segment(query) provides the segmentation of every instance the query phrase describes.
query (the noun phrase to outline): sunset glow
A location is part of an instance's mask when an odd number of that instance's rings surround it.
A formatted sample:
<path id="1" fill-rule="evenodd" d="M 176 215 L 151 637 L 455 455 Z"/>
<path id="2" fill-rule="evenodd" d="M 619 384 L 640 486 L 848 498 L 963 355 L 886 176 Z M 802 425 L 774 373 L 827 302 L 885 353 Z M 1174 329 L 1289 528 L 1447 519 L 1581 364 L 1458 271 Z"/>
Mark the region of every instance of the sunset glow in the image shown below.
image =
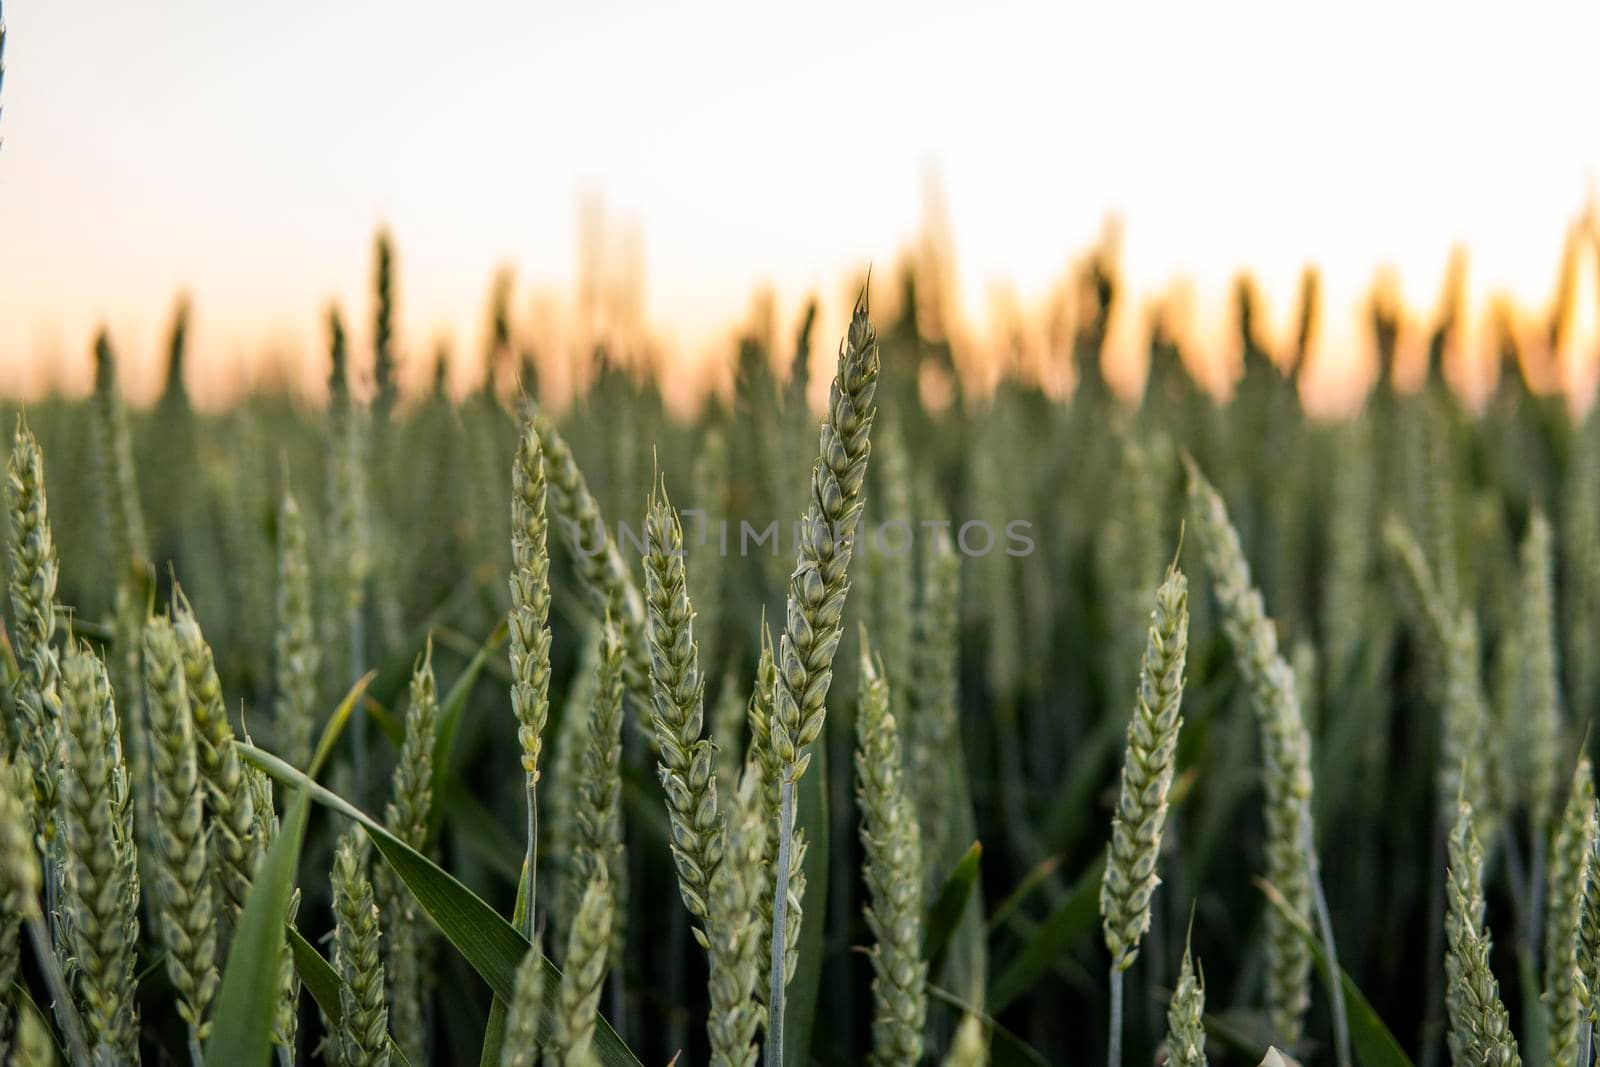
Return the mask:
<path id="1" fill-rule="evenodd" d="M 784 333 L 810 293 L 824 298 L 824 337 L 843 324 L 843 294 L 867 266 L 893 267 L 943 202 L 964 336 L 989 347 L 1007 313 L 1037 325 L 1071 263 L 1117 216 L 1130 295 L 1120 345 L 1138 350 L 1147 299 L 1180 290 L 1204 349 L 1225 359 L 1233 278 L 1246 268 L 1258 278 L 1273 330 L 1287 331 L 1302 269 L 1321 268 L 1325 311 L 1312 385 L 1340 395 L 1370 375 L 1360 307 L 1380 267 L 1390 268 L 1406 304 L 1425 318 L 1437 304 L 1452 247 L 1466 248 L 1473 330 L 1496 293 L 1542 315 L 1551 300 L 1570 221 L 1583 210 L 1600 157 L 1592 80 L 1600 7 L 1575 1 L 1500 8 L 1438 3 L 1001 5 L 975 20 L 965 8 L 815 3 L 799 11 L 743 5 L 317 3 L 293 0 L 266 8 L 185 0 L 156 5 L 18 0 L 5 8 L 11 30 L 0 158 L 0 389 L 32 395 L 55 383 L 83 386 L 95 324 L 109 323 L 136 399 L 150 393 L 174 296 L 186 290 L 195 302 L 195 391 L 205 400 L 271 368 L 308 383 L 321 373 L 323 309 L 338 300 L 364 337 L 371 234 L 383 223 L 396 235 L 407 383 L 421 386 L 437 341 L 451 341 L 458 389 L 479 375 L 486 293 L 497 268 L 515 267 L 518 322 L 551 354 L 580 335 L 580 248 L 602 248 L 601 274 L 642 277 L 642 331 L 683 368 L 676 394 L 715 378 L 757 290 L 771 291 Z M 1595 337 L 1593 259 L 1583 265 L 1578 337 Z"/>

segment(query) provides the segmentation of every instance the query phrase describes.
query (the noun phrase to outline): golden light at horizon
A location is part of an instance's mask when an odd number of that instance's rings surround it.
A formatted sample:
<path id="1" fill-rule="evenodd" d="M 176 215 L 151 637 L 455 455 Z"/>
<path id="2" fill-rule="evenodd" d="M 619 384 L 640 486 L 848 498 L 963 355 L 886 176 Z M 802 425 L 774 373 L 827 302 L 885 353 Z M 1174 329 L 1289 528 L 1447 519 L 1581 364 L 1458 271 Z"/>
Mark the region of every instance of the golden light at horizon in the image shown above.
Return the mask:
<path id="1" fill-rule="evenodd" d="M 1007 315 L 1040 316 L 1072 258 L 1095 240 L 1108 214 L 1121 218 L 1130 318 L 1180 278 L 1197 336 L 1222 345 L 1234 275 L 1246 267 L 1259 279 L 1274 330 L 1286 330 L 1303 266 L 1320 266 L 1325 307 L 1317 376 L 1331 391 L 1364 373 L 1357 309 L 1380 265 L 1392 268 L 1409 306 L 1432 309 L 1453 246 L 1470 250 L 1469 297 L 1475 308 L 1500 292 L 1537 311 L 1551 299 L 1568 222 L 1583 205 L 1600 156 L 1588 85 L 1600 6 L 1542 2 L 1509 9 L 1437 4 L 987 5 L 980 16 L 951 6 L 819 3 L 781 12 L 725 2 L 672 7 L 609 2 L 550 10 L 508 3 L 284 3 L 261 9 L 185 0 L 140 9 L 103 0 L 67 5 L 12 0 L 0 162 L 0 391 L 35 392 L 51 382 L 83 383 L 95 325 L 109 323 L 135 388 L 149 388 L 176 293 L 192 294 L 199 378 L 280 362 L 317 378 L 324 308 L 337 299 L 364 339 L 372 231 L 387 222 L 398 241 L 402 344 L 409 357 L 429 356 L 437 337 L 453 339 L 459 384 L 475 373 L 489 280 L 503 263 L 516 266 L 520 319 L 571 332 L 584 197 L 602 196 L 615 233 L 637 233 L 650 334 L 701 380 L 762 288 L 774 294 L 783 331 L 810 292 L 826 300 L 820 338 L 838 332 L 845 286 L 870 262 L 886 275 L 924 223 L 926 176 L 939 175 L 966 334 L 987 341 Z M 423 381 L 428 360 L 412 357 L 407 375 Z"/>

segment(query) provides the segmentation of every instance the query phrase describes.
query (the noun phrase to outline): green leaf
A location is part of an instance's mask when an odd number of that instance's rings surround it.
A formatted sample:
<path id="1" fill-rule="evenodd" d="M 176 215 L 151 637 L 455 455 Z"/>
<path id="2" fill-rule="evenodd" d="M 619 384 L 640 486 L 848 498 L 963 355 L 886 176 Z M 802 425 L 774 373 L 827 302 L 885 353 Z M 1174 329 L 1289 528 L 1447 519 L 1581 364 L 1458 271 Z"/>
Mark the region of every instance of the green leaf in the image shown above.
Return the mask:
<path id="1" fill-rule="evenodd" d="M 982 842 L 974 841 L 947 877 L 927 913 L 924 924 L 923 958 L 928 962 L 929 975 L 936 974 L 949 946 L 950 939 L 965 910 L 979 875 L 982 852 Z"/>
<path id="2" fill-rule="evenodd" d="M 287 925 L 286 932 L 295 966 L 303 985 L 311 995 L 330 1024 L 336 1025 L 342 1020 L 342 1002 L 340 996 L 343 982 L 332 966 L 310 942 L 292 925 Z M 388 1040 L 391 1063 L 404 1067 L 409 1067 L 409 1061 L 400 1047 L 391 1036 Z"/>
<path id="3" fill-rule="evenodd" d="M 242 757 L 280 782 L 305 790 L 313 800 L 359 823 L 369 833 L 373 844 L 431 920 L 489 986 L 495 995 L 508 1001 L 514 996 L 515 970 L 531 946 L 527 940 L 496 911 L 444 870 L 394 836 L 378 821 L 274 755 L 251 745 L 239 744 Z M 608 1067 L 638 1067 L 639 1062 L 603 1017 L 598 1017 L 594 1045 L 600 1062 Z M 560 971 L 545 958 L 547 988 L 559 987 Z M 542 1040 L 549 1025 L 548 1018 L 540 1023 Z"/>
<path id="4" fill-rule="evenodd" d="M 1038 1067 L 1048 1067 L 1049 1061 L 1028 1043 L 998 1022 L 990 1015 L 951 992 L 929 982 L 926 988 L 930 997 L 948 1004 L 962 1013 L 976 1016 L 989 1029 L 991 1040 L 991 1060 L 995 1067 L 1026 1063 Z"/>
<path id="5" fill-rule="evenodd" d="M 1214 1041 L 1225 1047 L 1242 1062 L 1256 1062 L 1272 1041 L 1270 1025 L 1260 1013 L 1243 1013 L 1239 1012 L 1215 1014 L 1207 1012 L 1203 1016 L 1203 1023 L 1209 1042 Z"/>
<path id="6" fill-rule="evenodd" d="M 1099 888 L 1104 875 L 1106 859 L 1103 849 L 1098 859 L 1079 876 L 1055 908 L 1038 928 L 1032 932 L 1022 951 L 990 985 L 989 1008 L 998 1014 L 1028 991 L 1039 978 L 1058 963 L 1076 940 L 1092 928 L 1099 916 Z M 1176 777 L 1170 793 L 1170 810 L 1178 811 L 1190 795 L 1198 778 L 1198 770 L 1191 768 Z M 1012 923 L 1017 919 L 1016 906 L 1009 901 L 1002 909 Z M 1052 870 L 1037 874 L 1042 881 L 1054 880 Z"/>
<path id="7" fill-rule="evenodd" d="M 229 949 L 205 1054 L 206 1067 L 265 1062 L 270 1053 L 281 978 L 279 962 L 284 944 L 285 919 L 293 891 L 310 810 L 309 796 L 299 790 L 249 890 L 245 907 Z M 312 776 L 323 767 L 358 700 L 374 676 L 370 672 L 354 684 L 326 723 L 310 766 Z M 295 770 L 300 779 L 314 786 L 312 778 Z M 255 747 L 235 741 L 241 752 Z"/>
<path id="8" fill-rule="evenodd" d="M 1341 967 L 1339 977 L 1345 1001 L 1345 1014 L 1355 1055 L 1363 1067 L 1412 1067 L 1411 1061 L 1370 1003 L 1346 972 Z M 1257 884 L 1272 905 L 1302 939 L 1316 959 L 1318 973 L 1326 977 L 1328 966 L 1324 946 L 1303 917 L 1297 914 L 1276 888 L 1264 880 L 1258 880 Z"/>
<path id="9" fill-rule="evenodd" d="M 435 796 L 442 796 L 448 792 L 446 785 L 449 776 L 454 775 L 451 758 L 462 715 L 473 686 L 489 657 L 507 639 L 508 625 L 502 620 L 479 649 L 450 688 L 441 704 L 436 729 L 432 764 L 433 768 L 432 789 Z M 436 835 L 443 816 L 442 808 L 436 805 L 430 813 L 430 839 Z"/>
<path id="10" fill-rule="evenodd" d="M 404 723 L 391 711 L 373 698 L 369 697 L 363 702 L 363 712 L 376 726 L 397 752 L 404 743 Z"/>
<path id="11" fill-rule="evenodd" d="M 991 933 L 1005 925 L 1012 915 L 1039 887 L 1047 883 L 1063 860 L 1060 854 L 1054 854 L 1041 861 L 1021 879 L 1008 895 L 997 905 L 988 922 L 988 928 Z"/>
<path id="12" fill-rule="evenodd" d="M 1092 928 L 1099 915 L 1098 896 L 1106 861 L 1103 855 L 1080 876 L 1065 898 L 1042 924 L 1022 951 L 993 982 L 989 994 L 990 1009 L 996 1013 L 1001 1012 L 1031 987 L 1076 940 Z"/>
<path id="13" fill-rule="evenodd" d="M 273 1027 L 281 989 L 280 961 L 284 944 L 285 921 L 310 810 L 308 794 L 297 791 L 283 824 L 249 890 L 243 914 L 232 939 L 216 1003 L 212 1031 L 205 1047 L 205 1067 L 231 1067 L 266 1063 L 271 1055 Z"/>
<path id="14" fill-rule="evenodd" d="M 507 1002 L 498 996 L 494 996 L 485 1029 L 479 1061 L 479 1067 L 497 1067 L 501 1064 L 508 1013 Z M 517 929 L 522 929 L 526 917 L 528 878 L 528 866 L 525 858 L 519 879 L 512 922 Z"/>
<path id="15" fill-rule="evenodd" d="M 337 707 L 325 725 L 307 771 L 309 777 L 315 779 L 328 760 L 354 709 L 368 687 L 376 676 L 376 672 L 369 672 L 356 681 Z"/>
<path id="16" fill-rule="evenodd" d="M 1069 850 L 1089 827 L 1089 817 L 1100 809 L 1092 800 L 1095 791 L 1101 788 L 1105 780 L 1104 769 L 1116 756 L 1125 733 L 1126 722 L 1113 716 L 1105 720 L 1078 748 L 1061 779 L 1061 783 L 1044 822 L 1044 839 L 1052 850 L 1062 852 Z"/>

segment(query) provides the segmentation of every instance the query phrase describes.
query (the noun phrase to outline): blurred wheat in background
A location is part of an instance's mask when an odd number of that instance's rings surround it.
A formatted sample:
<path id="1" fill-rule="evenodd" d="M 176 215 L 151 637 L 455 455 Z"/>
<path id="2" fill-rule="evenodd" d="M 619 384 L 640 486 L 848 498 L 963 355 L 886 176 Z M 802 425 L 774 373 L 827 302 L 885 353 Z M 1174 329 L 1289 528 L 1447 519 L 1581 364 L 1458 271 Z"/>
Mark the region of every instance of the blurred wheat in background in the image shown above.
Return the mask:
<path id="1" fill-rule="evenodd" d="M 262 390 L 221 411 L 196 411 L 185 388 L 188 307 L 174 316 L 165 386 L 149 409 L 123 402 L 114 337 L 100 335 L 91 397 L 48 396 L 11 415 L 3 812 L 5 1043 L 14 1059 L 286 1062 L 603 1062 L 1091 1062 L 1256 1063 L 1273 1047 L 1313 1064 L 1588 1063 L 1594 1047 L 1598 889 L 1591 723 L 1600 701 L 1600 419 L 1538 382 L 1583 296 L 1568 281 L 1541 331 L 1506 331 L 1493 391 L 1470 406 L 1442 373 L 1462 320 L 1447 302 L 1415 389 L 1395 385 L 1396 308 L 1374 300 L 1371 341 L 1383 371 L 1357 412 L 1329 422 L 1306 415 L 1296 383 L 1313 314 L 1287 352 L 1256 334 L 1257 298 L 1240 287 L 1241 380 L 1222 397 L 1198 385 L 1179 341 L 1152 322 L 1148 384 L 1134 396 L 1105 387 L 1101 366 L 1120 276 L 1105 248 L 1078 275 L 1070 393 L 1015 371 L 975 390 L 950 345 L 919 322 L 916 272 L 904 274 L 900 304 L 860 294 L 821 413 L 806 405 L 815 310 L 788 344 L 747 336 L 730 400 L 712 393 L 691 416 L 670 412 L 653 377 L 599 349 L 572 404 L 543 404 L 536 365 L 512 358 L 526 339 L 497 296 L 485 386 L 463 398 L 395 391 L 393 237 L 376 240 L 372 352 L 354 350 L 337 312 L 328 319 L 332 401 L 322 408 Z"/>
<path id="2" fill-rule="evenodd" d="M 1547 304 L 1470 298 L 1465 251 L 1453 250 L 1437 308 L 1418 314 L 1383 273 L 1361 303 L 1361 336 L 1336 337 L 1325 275 L 1306 267 L 1278 331 L 1262 284 L 1239 274 L 1223 307 L 1200 309 L 1179 287 L 1151 299 L 1132 283 L 1116 223 L 1079 255 L 1040 308 L 1000 300 L 986 339 L 963 314 L 938 213 L 905 259 L 852 279 L 846 315 L 816 296 L 791 311 L 766 292 L 710 372 L 696 371 L 646 329 L 637 255 L 612 277 L 586 263 L 576 331 L 555 330 L 508 269 L 494 275 L 480 350 L 419 349 L 404 328 L 405 231 L 378 229 L 362 307 L 322 306 L 315 374 L 252 378 L 196 339 L 204 302 L 177 298 L 157 372 L 142 376 L 109 326 L 41 375 L 55 387 L 0 401 L 8 438 L 0 706 L 0 1065 L 547 1065 L 1072 1064 L 1593 1067 L 1600 1037 L 1600 818 L 1593 767 L 1600 702 L 1600 347 L 1600 224 L 1592 207 L 1570 223 Z M 201 404 L 191 384 L 232 374 Z"/>

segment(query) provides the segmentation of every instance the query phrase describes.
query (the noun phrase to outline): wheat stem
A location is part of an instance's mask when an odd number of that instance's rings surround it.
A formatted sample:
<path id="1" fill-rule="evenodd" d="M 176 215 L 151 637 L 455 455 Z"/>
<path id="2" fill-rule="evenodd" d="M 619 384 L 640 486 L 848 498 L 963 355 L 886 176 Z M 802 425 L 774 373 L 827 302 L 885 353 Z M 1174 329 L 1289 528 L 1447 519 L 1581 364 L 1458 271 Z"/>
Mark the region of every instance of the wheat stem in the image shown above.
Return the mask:
<path id="1" fill-rule="evenodd" d="M 767 1064 L 781 1066 L 785 974 L 785 926 L 780 920 L 787 912 L 790 875 L 787 864 L 792 849 L 794 787 L 811 760 L 806 748 L 822 733 L 834 654 L 842 631 L 843 610 L 849 585 L 847 574 L 862 508 L 880 363 L 878 346 L 863 294 L 856 305 L 847 336 L 841 344 L 827 412 L 820 429 L 820 457 L 812 470 L 811 495 L 802 524 L 795 570 L 790 579 L 786 619 L 777 657 L 777 679 L 770 742 L 783 769 L 777 876 L 775 890 Z"/>

